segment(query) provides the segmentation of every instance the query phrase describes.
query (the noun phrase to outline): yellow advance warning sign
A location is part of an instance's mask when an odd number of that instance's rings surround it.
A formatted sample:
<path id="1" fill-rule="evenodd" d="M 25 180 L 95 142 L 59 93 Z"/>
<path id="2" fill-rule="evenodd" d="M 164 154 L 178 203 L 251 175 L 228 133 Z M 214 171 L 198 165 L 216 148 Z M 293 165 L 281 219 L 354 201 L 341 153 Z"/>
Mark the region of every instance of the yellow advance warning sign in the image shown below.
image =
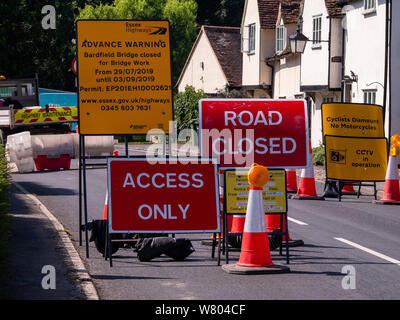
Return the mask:
<path id="1" fill-rule="evenodd" d="M 227 207 L 226 212 L 231 214 L 240 213 L 246 213 L 247 204 L 248 202 L 248 196 L 250 187 L 247 178 L 248 171 L 242 170 L 226 170 L 225 173 L 226 177 L 225 178 L 226 201 Z M 288 211 L 287 210 L 285 170 L 270 170 L 270 180 L 263 189 L 263 199 L 265 212 L 274 212 L 279 213 Z"/>
<path id="2" fill-rule="evenodd" d="M 376 105 L 359 104 L 345 103 L 329 103 L 325 104 L 322 104 L 322 115 L 323 135 L 329 135 L 355 137 L 384 137 L 383 112 L 383 107 Z"/>
<path id="3" fill-rule="evenodd" d="M 41 124 L 49 122 L 59 122 L 78 121 L 78 110 L 76 106 L 68 107 L 59 107 L 61 106 L 54 107 L 50 106 L 48 109 L 44 108 L 27 109 L 23 109 L 13 110 L 13 125 L 27 125 Z"/>
<path id="4" fill-rule="evenodd" d="M 387 142 L 386 138 L 356 138 L 348 137 L 326 136 L 326 175 L 328 179 L 355 181 L 384 181 L 387 167 Z"/>
<path id="5" fill-rule="evenodd" d="M 172 105 L 171 74 L 169 22 L 165 21 L 104 20 L 77 20 L 77 56 L 78 68 L 79 124 L 80 134 L 146 134 L 152 129 L 160 129 L 165 133 L 169 133 L 169 121 L 173 120 Z"/>

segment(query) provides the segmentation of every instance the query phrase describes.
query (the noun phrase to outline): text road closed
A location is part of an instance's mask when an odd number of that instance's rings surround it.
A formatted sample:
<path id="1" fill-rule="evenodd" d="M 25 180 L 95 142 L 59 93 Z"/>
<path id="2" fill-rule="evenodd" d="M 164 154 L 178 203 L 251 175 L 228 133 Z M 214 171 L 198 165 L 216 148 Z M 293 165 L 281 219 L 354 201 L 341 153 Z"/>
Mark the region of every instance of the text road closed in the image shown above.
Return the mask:
<path id="1" fill-rule="evenodd" d="M 250 166 L 253 162 L 270 167 L 303 167 L 307 166 L 308 142 L 308 129 L 306 105 L 304 100 L 248 100 L 242 99 L 234 100 L 228 99 L 222 100 L 202 99 L 200 103 L 201 152 L 203 156 L 217 157 L 221 167 L 241 167 Z"/>

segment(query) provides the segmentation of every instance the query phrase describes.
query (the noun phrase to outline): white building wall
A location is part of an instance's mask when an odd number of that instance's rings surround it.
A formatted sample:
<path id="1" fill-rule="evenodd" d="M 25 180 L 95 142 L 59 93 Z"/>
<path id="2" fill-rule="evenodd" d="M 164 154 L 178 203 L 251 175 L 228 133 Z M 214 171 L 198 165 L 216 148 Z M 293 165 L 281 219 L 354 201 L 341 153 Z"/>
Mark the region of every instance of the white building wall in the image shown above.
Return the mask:
<path id="1" fill-rule="evenodd" d="M 294 99 L 296 95 L 301 94 L 300 89 L 300 55 L 296 55 L 294 56 L 290 56 L 286 58 L 281 59 L 275 62 L 274 91 L 274 99 L 283 98 Z"/>
<path id="2" fill-rule="evenodd" d="M 271 85 L 272 71 L 270 67 L 265 64 L 265 58 L 273 55 L 274 53 L 275 42 L 274 41 L 274 30 L 270 29 L 263 29 L 261 30 L 260 53 L 260 84 L 264 84 Z"/>
<path id="3" fill-rule="evenodd" d="M 329 52 L 329 44 L 326 42 L 322 42 L 318 45 L 313 45 L 311 41 L 306 44 L 304 53 L 302 54 L 301 69 L 301 85 L 305 86 L 328 85 L 328 74 Z M 313 17 L 319 15 L 322 17 L 321 24 L 321 40 L 328 40 L 329 36 L 329 19 L 327 18 L 328 14 L 326 9 L 324 0 L 304 0 L 303 19 L 303 34 L 312 40 L 313 36 Z"/>
<path id="4" fill-rule="evenodd" d="M 390 106 L 391 110 L 391 132 L 387 135 L 390 136 L 396 134 L 400 134 L 400 70 L 400 36 L 399 38 L 400 30 L 400 1 L 392 1 L 392 20 L 391 61 L 391 102 L 392 102 Z M 389 119 L 387 119 L 387 123 L 389 123 Z"/>
<path id="5" fill-rule="evenodd" d="M 245 10 L 242 22 L 242 37 L 247 43 L 248 35 L 248 30 L 247 26 L 254 23 L 256 24 L 255 31 L 255 48 L 254 53 L 249 54 L 243 51 L 242 85 L 259 85 L 260 83 L 260 29 L 261 31 L 260 24 L 257 0 L 248 0 L 245 6 Z M 244 49 L 247 49 L 247 44 L 248 43 L 244 44 Z"/>
<path id="6" fill-rule="evenodd" d="M 384 89 L 383 91 L 385 68 L 385 34 L 386 12 L 386 0 L 377 0 L 376 11 L 365 15 L 362 0 L 350 4 L 353 8 L 346 12 L 346 24 L 347 26 L 345 40 L 345 75 L 349 75 L 352 70 L 358 77 L 358 82 L 352 83 L 352 102 L 364 103 L 364 90 L 376 89 L 376 104 L 383 105 Z M 388 123 L 386 120 L 386 127 L 385 131 L 388 132 Z"/>
<path id="7" fill-rule="evenodd" d="M 206 93 L 210 94 L 217 93 L 218 90 L 224 90 L 227 83 L 226 78 L 211 46 L 204 32 L 203 32 L 200 37 L 192 55 L 187 65 L 178 87 L 178 91 L 181 92 L 185 90 L 186 85 L 190 85 L 197 89 L 201 89 Z M 201 67 L 204 66 L 204 69 Z"/>

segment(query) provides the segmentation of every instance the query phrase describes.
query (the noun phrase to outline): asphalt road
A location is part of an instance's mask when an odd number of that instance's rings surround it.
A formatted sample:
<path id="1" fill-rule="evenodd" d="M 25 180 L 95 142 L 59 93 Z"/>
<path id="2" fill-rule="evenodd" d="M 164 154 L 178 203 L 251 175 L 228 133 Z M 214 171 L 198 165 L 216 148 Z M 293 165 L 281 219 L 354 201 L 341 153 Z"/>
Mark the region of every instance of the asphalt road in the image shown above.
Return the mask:
<path id="1" fill-rule="evenodd" d="M 288 200 L 289 210 L 288 217 L 295 220 L 289 220 L 289 231 L 292 239 L 302 239 L 306 245 L 290 249 L 290 273 L 278 275 L 233 275 L 225 273 L 211 257 L 211 247 L 202 245 L 200 241 L 193 241 L 196 251 L 184 261 L 178 262 L 166 257 L 161 257 L 150 262 L 139 262 L 133 249 L 120 249 L 114 256 L 112 269 L 97 251 L 92 241 L 90 245 L 90 258 L 86 259 L 85 242 L 79 247 L 78 218 L 78 169 L 58 172 L 41 172 L 26 174 L 13 174 L 12 179 L 37 196 L 71 233 L 74 242 L 87 268 L 102 299 L 165 299 L 169 300 L 184 299 L 205 299 L 213 300 L 236 299 L 252 300 L 283 299 L 399 299 L 400 259 L 400 206 L 384 206 L 372 204 L 373 196 L 365 196 L 358 199 L 354 196 L 345 196 L 340 203 L 335 198 L 322 201 L 298 200 Z M 106 183 L 106 168 L 94 168 L 87 171 L 88 203 L 88 220 L 101 219 L 104 206 Z M 342 285 L 348 268 L 355 271 L 355 288 L 344 289 Z M 271 252 L 273 263 L 285 264 L 285 257 L 275 251 Z M 237 262 L 240 253 L 230 251 L 231 262 Z M 210 238 L 210 234 L 189 236 L 193 237 Z M 322 194 L 322 185 L 317 184 L 317 192 Z M 176 235 L 183 238 L 189 235 Z"/>

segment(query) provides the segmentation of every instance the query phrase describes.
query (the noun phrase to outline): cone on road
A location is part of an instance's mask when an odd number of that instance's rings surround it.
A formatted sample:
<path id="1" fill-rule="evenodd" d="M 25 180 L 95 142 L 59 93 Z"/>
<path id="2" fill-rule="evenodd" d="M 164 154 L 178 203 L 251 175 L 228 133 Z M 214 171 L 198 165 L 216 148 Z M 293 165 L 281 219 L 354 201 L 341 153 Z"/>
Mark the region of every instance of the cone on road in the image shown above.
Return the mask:
<path id="1" fill-rule="evenodd" d="M 345 184 L 342 189 L 341 192 L 344 195 L 357 195 L 357 191 L 356 193 L 352 184 Z"/>
<path id="2" fill-rule="evenodd" d="M 218 170 L 219 178 L 219 194 L 220 208 L 220 212 L 221 226 L 223 225 L 224 207 L 223 209 L 224 203 L 224 199 L 223 201 L 224 193 L 224 171 L 222 170 Z M 214 237 L 214 235 L 210 235 L 210 240 L 202 240 L 201 243 L 203 245 L 209 246 L 213 245 Z M 228 228 L 232 219 L 232 218 L 228 216 Z M 219 234 L 216 234 L 216 239 L 219 239 Z M 223 235 L 221 232 L 221 239 L 223 239 Z"/>
<path id="3" fill-rule="evenodd" d="M 315 181 L 314 176 L 314 170 L 313 166 L 312 155 L 311 141 L 310 139 L 309 144 L 308 164 L 306 168 L 301 170 L 301 177 L 297 193 L 293 198 L 299 200 L 325 200 L 324 196 L 318 196 L 316 193 Z"/>
<path id="4" fill-rule="evenodd" d="M 297 181 L 296 170 L 294 169 L 287 169 L 286 172 L 286 185 L 287 193 L 297 193 L 298 188 L 297 187 Z"/>
<path id="5" fill-rule="evenodd" d="M 384 191 L 382 196 L 379 201 L 374 201 L 374 203 L 381 204 L 392 204 L 399 205 L 400 203 L 399 179 L 397 154 L 395 148 L 392 147 L 391 152 L 389 157 L 389 161 L 385 179 Z"/>
<path id="6" fill-rule="evenodd" d="M 108 190 L 106 190 L 105 205 L 104 204 L 103 216 L 103 220 L 107 220 L 108 212 Z"/>
<path id="7" fill-rule="evenodd" d="M 237 264 L 228 264 L 221 267 L 226 272 L 234 274 L 258 274 L 285 273 L 290 271 L 289 267 L 273 264 L 270 252 L 268 234 L 266 224 L 263 201 L 262 188 L 268 181 L 269 177 L 269 173 L 267 168 L 254 164 L 250 170 L 248 176 L 250 187 L 246 216 L 242 239 L 242 244 L 240 257 Z"/>

